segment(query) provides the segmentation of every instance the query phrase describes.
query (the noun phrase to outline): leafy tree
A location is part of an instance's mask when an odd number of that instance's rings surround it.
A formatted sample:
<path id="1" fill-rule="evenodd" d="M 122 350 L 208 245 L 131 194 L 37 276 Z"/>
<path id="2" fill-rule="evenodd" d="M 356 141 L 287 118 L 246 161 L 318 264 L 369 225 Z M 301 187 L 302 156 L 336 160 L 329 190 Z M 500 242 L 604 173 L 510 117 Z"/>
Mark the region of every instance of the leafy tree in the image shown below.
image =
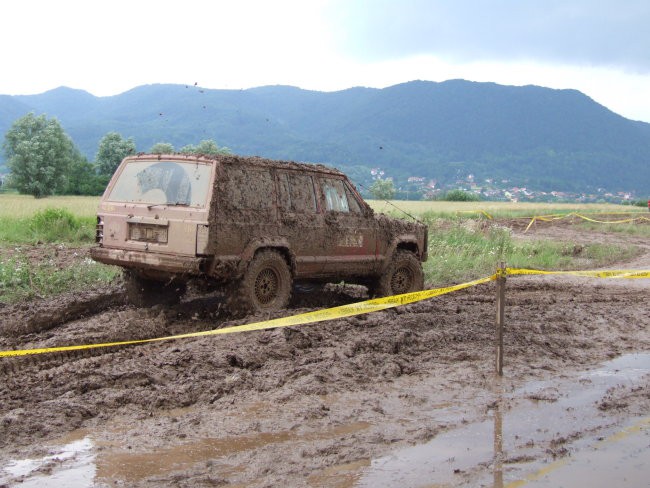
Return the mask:
<path id="1" fill-rule="evenodd" d="M 152 154 L 173 154 L 175 150 L 173 145 L 171 143 L 163 142 L 159 142 L 154 144 L 151 148 L 149 152 Z"/>
<path id="2" fill-rule="evenodd" d="M 111 174 L 98 174 L 96 166 L 88 162 L 85 157 L 81 156 L 73 161 L 68 172 L 68 181 L 64 193 L 70 195 L 101 195 L 106 187 L 110 178 Z"/>
<path id="3" fill-rule="evenodd" d="M 389 200 L 393 198 L 395 194 L 395 188 L 392 179 L 383 179 L 379 178 L 374 181 L 369 190 L 373 197 L 374 198 L 380 200 Z"/>
<path id="4" fill-rule="evenodd" d="M 47 119 L 45 115 L 36 116 L 30 113 L 15 121 L 5 136 L 3 147 L 12 174 L 11 183 L 21 193 L 30 194 L 38 198 L 47 196 L 60 191 L 65 187 L 67 170 L 74 159 L 75 151 L 72 141 L 64 131 L 57 119 Z"/>
<path id="5" fill-rule="evenodd" d="M 227 147 L 219 147 L 215 141 L 211 139 L 207 140 L 202 140 L 199 144 L 195 146 L 190 144 L 185 146 L 179 151 L 184 154 L 200 154 L 209 155 L 230 154 L 233 152 Z"/>
<path id="6" fill-rule="evenodd" d="M 136 152 L 136 147 L 132 138 L 124 139 L 118 132 L 108 132 L 100 141 L 98 151 L 96 157 L 97 168 L 100 174 L 111 176 L 115 171 L 122 160 L 127 156 Z"/>

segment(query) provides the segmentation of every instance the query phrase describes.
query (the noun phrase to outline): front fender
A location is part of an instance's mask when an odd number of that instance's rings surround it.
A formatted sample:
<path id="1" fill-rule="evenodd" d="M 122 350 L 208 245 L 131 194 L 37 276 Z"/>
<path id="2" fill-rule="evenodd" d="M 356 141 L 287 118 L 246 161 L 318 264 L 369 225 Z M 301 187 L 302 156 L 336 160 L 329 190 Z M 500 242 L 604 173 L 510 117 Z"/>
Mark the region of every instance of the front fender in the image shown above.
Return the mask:
<path id="1" fill-rule="evenodd" d="M 388 248 L 380 270 L 383 273 L 391 263 L 392 257 L 398 248 L 410 250 L 422 261 L 422 254 L 423 250 L 420 246 L 419 240 L 416 234 L 403 234 L 395 237 L 391 242 Z"/>

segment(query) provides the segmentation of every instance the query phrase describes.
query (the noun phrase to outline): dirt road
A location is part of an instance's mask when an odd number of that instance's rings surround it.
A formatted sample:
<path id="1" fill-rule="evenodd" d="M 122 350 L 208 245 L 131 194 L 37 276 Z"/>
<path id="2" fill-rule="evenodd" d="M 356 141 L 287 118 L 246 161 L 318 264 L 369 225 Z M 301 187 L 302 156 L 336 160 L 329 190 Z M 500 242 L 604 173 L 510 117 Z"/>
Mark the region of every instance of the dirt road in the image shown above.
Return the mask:
<path id="1" fill-rule="evenodd" d="M 515 277 L 507 282 L 504 378 L 494 376 L 494 283 L 486 284 L 398 309 L 291 329 L 182 340 L 104 351 L 94 356 L 56 356 L 46 360 L 2 360 L 0 376 L 0 486 L 46 486 L 55 480 L 78 486 L 406 486 L 505 486 L 519 479 L 531 484 L 541 468 L 578 458 L 627 427 L 647 433 L 650 408 L 650 280 L 604 280 L 563 277 Z M 215 303 L 197 298 L 174 308 L 137 309 L 123 305 L 119 289 L 109 293 L 87 292 L 77 297 L 5 308 L 0 326 L 0 350 L 153 337 L 232 324 Z M 630 263 L 617 263 L 613 268 L 650 269 L 650 244 L 642 238 L 585 231 L 567 226 L 537 226 L 523 238 L 552 238 L 574 242 L 615 241 L 638 246 L 643 252 Z M 357 289 L 304 298 L 298 305 L 316 307 L 358 300 Z M 636 455 L 648 456 L 647 435 L 638 440 Z M 89 302 L 98 313 L 88 313 L 83 304 Z M 285 315 L 307 310 L 295 307 Z M 267 317 L 246 317 L 246 323 Z"/>

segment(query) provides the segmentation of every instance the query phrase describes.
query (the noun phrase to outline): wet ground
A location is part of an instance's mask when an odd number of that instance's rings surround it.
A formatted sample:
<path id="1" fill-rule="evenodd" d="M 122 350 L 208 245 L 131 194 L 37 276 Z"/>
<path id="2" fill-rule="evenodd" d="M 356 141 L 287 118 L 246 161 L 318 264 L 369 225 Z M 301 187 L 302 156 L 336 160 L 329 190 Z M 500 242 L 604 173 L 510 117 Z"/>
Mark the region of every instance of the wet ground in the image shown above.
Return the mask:
<path id="1" fill-rule="evenodd" d="M 574 486 L 577 479 L 592 486 L 637 486 L 650 475 L 647 461 L 650 450 L 650 305 L 650 280 L 604 280 L 563 277 L 509 277 L 506 295 L 505 363 L 503 379 L 494 376 L 494 283 L 486 284 L 394 310 L 290 329 L 191 339 L 111 350 L 89 355 L 58 355 L 46 359 L 1 360 L 0 372 L 0 486 L 328 486 Z M 117 289 L 105 294 L 91 291 L 56 301 L 6 307 L 0 327 L 0 350 L 151 337 L 236 324 L 219 309 L 218 300 L 190 299 L 177 308 L 134 309 L 123 304 Z M 577 227 L 537 226 L 526 238 L 546 237 L 577 242 L 613 241 L 637 246 L 643 252 L 631 262 L 618 264 L 612 268 L 650 269 L 650 249 L 646 238 L 581 231 Z M 300 301 L 287 314 L 358 299 L 358 290 L 339 290 Z M 43 320 L 51 306 L 54 321 Z M 92 304 L 94 313 L 84 311 L 84 303 Z M 245 322 L 267 318 L 247 317 Z"/>

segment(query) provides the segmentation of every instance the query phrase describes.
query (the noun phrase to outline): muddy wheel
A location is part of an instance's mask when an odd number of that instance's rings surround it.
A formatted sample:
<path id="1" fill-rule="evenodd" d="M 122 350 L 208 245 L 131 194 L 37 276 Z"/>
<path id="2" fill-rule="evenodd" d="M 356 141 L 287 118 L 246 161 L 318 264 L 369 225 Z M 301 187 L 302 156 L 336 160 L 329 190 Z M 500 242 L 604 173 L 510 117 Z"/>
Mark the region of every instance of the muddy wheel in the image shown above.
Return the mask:
<path id="1" fill-rule="evenodd" d="M 165 283 L 144 278 L 131 271 L 124 271 L 124 278 L 125 286 L 128 302 L 137 307 L 147 307 L 159 304 L 177 304 L 186 291 L 186 284 L 177 282 Z"/>
<path id="2" fill-rule="evenodd" d="M 378 281 L 369 287 L 369 292 L 376 296 L 390 296 L 422 290 L 424 285 L 424 276 L 421 263 L 416 256 L 412 252 L 404 250 L 397 250 L 393 256 L 392 260 L 388 268 Z"/>
<path id="3" fill-rule="evenodd" d="M 292 288 L 292 278 L 287 262 L 277 251 L 266 250 L 258 253 L 250 263 L 240 283 L 236 294 L 230 301 L 230 308 L 236 312 L 240 311 L 253 312 L 280 310 L 288 305 Z"/>

